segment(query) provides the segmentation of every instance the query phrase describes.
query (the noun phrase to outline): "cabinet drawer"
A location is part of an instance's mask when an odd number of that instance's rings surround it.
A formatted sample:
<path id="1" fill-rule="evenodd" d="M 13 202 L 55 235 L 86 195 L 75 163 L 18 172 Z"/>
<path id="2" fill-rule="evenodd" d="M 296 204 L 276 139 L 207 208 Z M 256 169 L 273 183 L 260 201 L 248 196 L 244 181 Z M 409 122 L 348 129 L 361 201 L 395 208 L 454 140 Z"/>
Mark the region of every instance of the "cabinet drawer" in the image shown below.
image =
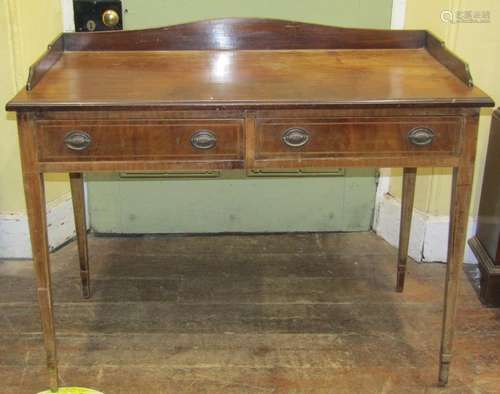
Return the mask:
<path id="1" fill-rule="evenodd" d="M 255 159 L 307 159 L 345 157 L 365 158 L 398 155 L 429 155 L 436 154 L 456 155 L 460 152 L 463 129 L 463 121 L 461 117 L 449 116 L 451 117 L 393 118 L 384 117 L 313 119 L 258 119 L 257 123 L 255 147 Z"/>
<path id="2" fill-rule="evenodd" d="M 184 120 L 96 121 L 40 121 L 37 126 L 37 140 L 39 161 L 84 161 L 157 160 L 192 161 L 243 160 L 243 123 L 240 119 L 220 120 Z"/>

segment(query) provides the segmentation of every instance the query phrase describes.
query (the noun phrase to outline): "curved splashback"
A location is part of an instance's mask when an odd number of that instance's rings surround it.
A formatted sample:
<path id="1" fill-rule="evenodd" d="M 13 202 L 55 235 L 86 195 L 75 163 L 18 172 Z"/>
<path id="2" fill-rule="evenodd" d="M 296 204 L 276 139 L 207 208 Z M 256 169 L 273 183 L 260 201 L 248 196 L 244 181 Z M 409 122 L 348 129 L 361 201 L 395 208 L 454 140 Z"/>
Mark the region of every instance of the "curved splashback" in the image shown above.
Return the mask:
<path id="1" fill-rule="evenodd" d="M 64 46 L 66 51 L 103 50 L 233 50 L 269 49 L 273 50 L 286 49 L 362 49 L 415 48 L 425 46 L 426 31 L 403 31 L 368 29 L 344 28 L 283 20 L 248 18 L 231 18 L 227 19 L 214 19 L 144 30 L 98 32 L 94 33 L 64 33 Z"/>

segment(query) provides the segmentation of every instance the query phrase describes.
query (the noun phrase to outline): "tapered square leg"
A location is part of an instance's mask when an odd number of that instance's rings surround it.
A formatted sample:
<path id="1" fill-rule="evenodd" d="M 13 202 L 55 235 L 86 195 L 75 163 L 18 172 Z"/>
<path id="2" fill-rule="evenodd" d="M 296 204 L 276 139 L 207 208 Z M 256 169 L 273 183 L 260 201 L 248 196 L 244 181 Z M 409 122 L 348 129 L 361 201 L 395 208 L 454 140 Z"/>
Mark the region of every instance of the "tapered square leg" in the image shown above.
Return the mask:
<path id="1" fill-rule="evenodd" d="M 85 207 L 83 173 L 70 173 L 70 179 L 74 216 L 78 247 L 79 260 L 81 283 L 82 295 L 85 299 L 90 297 L 90 288 L 89 265 L 88 253 L 87 230 Z"/>
<path id="2" fill-rule="evenodd" d="M 450 213 L 450 220 L 448 246 L 447 266 L 445 284 L 443 317 L 441 341 L 439 373 L 439 384 L 442 386 L 447 385 L 452 354 L 452 349 L 454 333 L 454 325 L 459 287 L 459 281 L 463 263 L 467 232 L 468 219 L 473 183 L 474 166 L 477 142 L 478 112 L 466 118 L 462 151 L 459 160 L 459 165 L 453 168 Z"/>
<path id="3" fill-rule="evenodd" d="M 397 275 L 396 291 L 403 292 L 404 287 L 407 263 L 408 251 L 410 235 L 411 223 L 413 208 L 417 168 L 404 168 L 403 177 L 403 182 L 400 226 Z"/>
<path id="4" fill-rule="evenodd" d="M 19 137 L 21 149 L 21 159 L 25 194 L 32 251 L 32 255 L 37 286 L 37 294 L 40 310 L 43 335 L 49 378 L 49 386 L 52 391 L 57 391 L 59 382 L 58 373 L 55 331 L 52 295 L 46 213 L 46 207 L 43 175 L 37 169 L 35 160 L 36 156 L 36 147 L 33 136 L 34 130 L 32 126 L 29 114 L 18 114 Z"/>
<path id="5" fill-rule="evenodd" d="M 459 279 L 463 263 L 467 229 L 469 208 L 472 189 L 473 173 L 473 166 L 454 168 L 453 174 L 449 237 L 448 246 L 448 256 L 445 286 L 444 304 L 442 333 L 440 355 L 439 384 L 443 386 L 447 384 L 448 380 L 454 331 L 454 323 L 456 312 L 459 287 Z"/>
<path id="6" fill-rule="evenodd" d="M 48 368 L 50 389 L 55 392 L 58 387 L 58 380 L 57 361 L 53 307 L 51 285 L 50 265 L 47 233 L 45 199 L 43 185 L 43 174 L 24 174 L 24 183 L 33 256 L 33 260 L 37 282 L 37 295 L 40 308 L 42 326 L 47 364 Z"/>

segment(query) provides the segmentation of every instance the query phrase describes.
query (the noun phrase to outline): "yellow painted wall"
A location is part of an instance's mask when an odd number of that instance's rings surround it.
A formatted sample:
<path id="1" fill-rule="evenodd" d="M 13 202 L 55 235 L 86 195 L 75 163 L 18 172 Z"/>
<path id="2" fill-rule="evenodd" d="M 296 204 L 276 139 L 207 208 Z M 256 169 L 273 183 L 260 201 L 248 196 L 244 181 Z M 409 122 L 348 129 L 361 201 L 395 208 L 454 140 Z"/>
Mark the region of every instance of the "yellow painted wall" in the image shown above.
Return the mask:
<path id="1" fill-rule="evenodd" d="M 500 105 L 500 82 L 497 76 L 500 65 L 500 1 L 496 0 L 408 0 L 407 5 L 405 26 L 409 29 L 429 29 L 446 42 L 447 47 L 463 58 L 469 63 L 475 84 L 485 91 Z M 449 198 L 451 190 L 451 178 L 450 171 L 446 169 L 431 169 L 421 171 L 417 183 L 415 202 L 416 208 L 434 215 L 449 215 Z M 477 214 L 481 186 L 492 110 L 487 109 L 481 111 L 480 128 L 478 141 L 477 160 L 471 208 L 471 216 Z M 444 23 L 441 19 L 442 10 L 450 10 L 453 14 L 457 11 L 490 11 L 490 23 Z M 401 193 L 401 170 L 392 170 L 390 193 L 400 198 Z"/>
<path id="2" fill-rule="evenodd" d="M 0 213 L 21 212 L 25 211 L 25 205 L 23 192 L 15 118 L 14 114 L 5 112 L 5 103 L 19 90 L 23 88 L 27 78 L 29 66 L 43 53 L 47 46 L 62 30 L 62 20 L 60 0 L 0 0 L 0 131 Z M 66 176 L 58 175 L 50 175 L 47 179 L 47 201 L 51 201 L 69 192 L 69 188 Z"/>

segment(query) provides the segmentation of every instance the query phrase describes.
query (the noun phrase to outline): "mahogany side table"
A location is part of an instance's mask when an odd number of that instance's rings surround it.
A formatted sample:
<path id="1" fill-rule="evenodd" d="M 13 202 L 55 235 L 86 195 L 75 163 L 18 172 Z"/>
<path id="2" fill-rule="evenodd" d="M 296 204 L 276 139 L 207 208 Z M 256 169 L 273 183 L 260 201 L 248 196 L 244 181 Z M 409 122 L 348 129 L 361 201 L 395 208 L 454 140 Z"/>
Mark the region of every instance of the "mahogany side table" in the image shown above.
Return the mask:
<path id="1" fill-rule="evenodd" d="M 27 86 L 6 105 L 8 110 L 17 112 L 23 174 L 39 300 L 51 390 L 58 389 L 58 376 L 43 177 L 46 172 L 70 172 L 76 222 L 83 295 L 89 297 L 89 268 L 83 195 L 82 173 L 97 171 L 141 171 L 239 169 L 247 170 L 337 167 L 404 167 L 401 227 L 396 289 L 403 290 L 417 167 L 453 167 L 453 179 L 448 262 L 446 275 L 439 376 L 440 384 L 447 384 L 452 347 L 459 278 L 463 258 L 475 156 L 479 108 L 493 106 L 492 100 L 473 84 L 467 65 L 446 49 L 443 43 L 427 31 L 404 31 L 349 29 L 277 20 L 255 19 L 219 19 L 147 30 L 87 33 L 65 33 L 59 36 L 30 71 Z"/>

